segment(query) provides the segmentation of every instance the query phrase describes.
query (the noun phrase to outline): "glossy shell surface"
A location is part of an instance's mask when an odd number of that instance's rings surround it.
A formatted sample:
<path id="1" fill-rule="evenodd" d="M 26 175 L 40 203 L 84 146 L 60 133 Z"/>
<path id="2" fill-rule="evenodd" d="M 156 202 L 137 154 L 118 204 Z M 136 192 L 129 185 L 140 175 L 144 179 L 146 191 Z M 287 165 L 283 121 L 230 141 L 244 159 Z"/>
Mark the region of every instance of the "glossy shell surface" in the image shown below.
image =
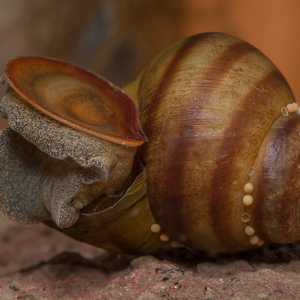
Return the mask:
<path id="1" fill-rule="evenodd" d="M 293 95 L 284 77 L 269 59 L 253 46 L 233 36 L 217 33 L 208 33 L 190 37 L 165 50 L 149 65 L 142 75 L 137 92 L 139 103 L 141 123 L 149 142 L 137 149 L 147 169 L 147 193 L 153 213 L 158 222 L 171 238 L 191 247 L 206 251 L 221 252 L 243 251 L 252 247 L 245 232 L 245 225 L 241 220 L 241 215 L 247 211 L 252 219 L 248 222 L 260 236 L 266 237 L 267 228 L 273 226 L 272 234 L 276 236 L 281 227 L 267 224 L 264 220 L 275 218 L 277 214 L 276 210 L 267 211 L 264 200 L 269 197 L 268 193 L 261 193 L 266 188 L 258 174 L 266 172 L 256 169 L 256 157 L 264 150 L 261 146 L 276 119 L 281 116 L 281 108 L 294 101 Z M 249 180 L 248 169 L 254 165 L 254 173 L 251 178 L 255 182 L 254 187 L 255 194 L 253 206 L 247 208 L 243 205 L 244 187 Z M 292 203 L 297 219 L 299 203 L 298 199 Z M 279 196 L 286 191 L 287 186 L 283 186 Z M 299 122 L 299 115 L 295 114 L 295 123 Z M 279 170 L 273 177 L 282 175 Z M 255 217 L 258 210 L 261 217 Z M 274 206 L 283 207 L 274 202 Z M 283 181 L 282 176 L 277 182 Z"/>
<path id="2" fill-rule="evenodd" d="M 142 144 L 144 140 L 139 131 L 138 123 L 137 110 L 133 101 L 119 89 L 101 77 L 77 66 L 62 61 L 40 57 L 21 57 L 10 61 L 7 66 L 6 71 L 6 76 L 9 83 L 19 94 L 31 104 L 46 114 L 63 123 L 73 128 L 87 133 L 113 142 L 130 146 L 137 146 Z"/>

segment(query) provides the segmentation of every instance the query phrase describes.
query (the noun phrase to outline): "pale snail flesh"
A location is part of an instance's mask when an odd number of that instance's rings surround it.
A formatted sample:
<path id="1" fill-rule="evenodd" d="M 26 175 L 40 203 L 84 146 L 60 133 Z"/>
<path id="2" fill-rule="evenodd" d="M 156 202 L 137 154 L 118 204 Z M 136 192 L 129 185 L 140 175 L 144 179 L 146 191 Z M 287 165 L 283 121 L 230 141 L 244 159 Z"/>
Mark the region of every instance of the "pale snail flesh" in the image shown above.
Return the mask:
<path id="1" fill-rule="evenodd" d="M 189 37 L 168 48 L 155 58 L 136 80 L 121 90 L 100 77 L 71 64 L 47 58 L 29 57 L 18 58 L 9 62 L 6 71 L 7 92 L 0 105 L 0 115 L 7 118 L 10 128 L 0 131 L 0 154 L 2 161 L 0 171 L 0 210 L 9 220 L 24 225 L 33 225 L 41 221 L 77 239 L 115 252 L 136 253 L 154 253 L 167 246 L 201 250 L 211 252 L 237 252 L 255 249 L 270 243 L 288 243 L 300 240 L 299 208 L 300 182 L 300 116 L 290 87 L 280 72 L 269 59 L 253 46 L 233 36 L 221 33 L 206 33 Z"/>

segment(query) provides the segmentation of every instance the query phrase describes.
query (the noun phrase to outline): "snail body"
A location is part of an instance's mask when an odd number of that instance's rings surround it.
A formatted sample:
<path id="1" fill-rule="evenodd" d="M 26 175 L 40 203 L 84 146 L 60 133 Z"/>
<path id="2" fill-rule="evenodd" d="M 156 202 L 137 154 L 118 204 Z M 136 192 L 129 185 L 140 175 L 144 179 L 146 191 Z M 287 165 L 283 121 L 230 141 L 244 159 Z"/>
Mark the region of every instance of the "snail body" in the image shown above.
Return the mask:
<path id="1" fill-rule="evenodd" d="M 51 60 L 35 58 L 15 60 L 9 63 L 6 74 L 10 88 L 0 110 L 10 120 L 10 127 L 56 160 L 64 160 L 69 156 L 88 173 L 81 183 L 72 187 L 78 193 L 65 199 L 63 203 L 45 199 L 47 209 L 42 209 L 31 220 L 41 221 L 75 238 L 115 252 L 140 253 L 154 253 L 166 244 L 186 247 L 209 252 L 236 252 L 250 250 L 271 243 L 286 243 L 300 240 L 299 215 L 299 151 L 300 117 L 298 113 L 282 114 L 282 108 L 289 107 L 290 113 L 298 109 L 288 83 L 271 61 L 253 46 L 235 37 L 220 33 L 207 33 L 192 36 L 168 48 L 155 58 L 136 80 L 120 91 L 102 79 L 95 78 L 90 75 L 83 76 L 80 70 L 72 71 Z M 23 130 L 25 121 L 16 121 L 18 117 L 13 115 L 17 106 L 29 113 L 34 110 L 41 118 L 54 118 L 53 122 L 58 129 L 66 124 L 70 132 L 77 131 L 87 139 L 106 141 L 102 152 L 108 156 L 100 162 L 84 164 L 74 151 L 68 150 L 62 157 L 45 148 L 53 137 L 32 138 L 34 127 L 29 134 Z M 63 93 L 57 88 L 66 86 L 63 82 L 67 76 L 84 81 L 82 90 L 64 97 L 55 105 L 63 108 L 65 113 L 50 108 L 54 102 L 43 102 L 43 97 L 57 99 Z M 0 209 L 9 219 L 25 224 L 29 218 L 27 213 L 18 218 L 4 186 L 1 191 Z M 78 109 L 76 96 L 87 90 L 89 95 L 95 95 L 94 88 L 99 90 L 100 100 L 86 101 L 90 110 Z M 88 121 L 88 115 L 104 98 L 104 125 L 95 113 L 94 122 Z M 19 73 L 22 65 L 33 69 L 31 79 L 23 80 Z M 102 171 L 102 178 L 96 178 L 94 166 Z M 74 218 L 74 198 L 79 204 Z M 114 196 L 106 192 L 113 185 Z M 5 137 L 19 139 L 10 132 Z M 61 150 L 69 148 L 69 144 L 60 146 Z M 74 119 L 80 114 L 80 123 Z M 17 99 L 19 104 L 11 105 Z M 81 110 L 87 111 L 82 117 Z M 110 174 L 114 174 L 110 182 Z M 121 122 L 115 123 L 116 118 Z"/>

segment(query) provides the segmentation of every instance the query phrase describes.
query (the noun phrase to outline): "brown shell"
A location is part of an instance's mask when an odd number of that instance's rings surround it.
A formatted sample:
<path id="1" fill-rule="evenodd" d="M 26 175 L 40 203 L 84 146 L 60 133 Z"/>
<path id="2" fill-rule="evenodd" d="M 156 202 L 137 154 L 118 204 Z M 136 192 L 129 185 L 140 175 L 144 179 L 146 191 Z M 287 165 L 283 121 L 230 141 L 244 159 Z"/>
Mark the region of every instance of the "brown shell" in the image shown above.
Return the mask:
<path id="1" fill-rule="evenodd" d="M 260 208 L 251 211 L 243 205 L 244 185 L 249 181 L 248 170 L 254 164 L 262 144 L 274 122 L 281 114 L 281 108 L 295 101 L 286 80 L 270 60 L 254 47 L 239 39 L 229 35 L 218 33 L 207 33 L 190 37 L 170 47 L 160 54 L 143 72 L 137 92 L 140 111 L 140 120 L 149 142 L 137 149 L 147 169 L 147 194 L 154 216 L 163 229 L 171 238 L 191 247 L 210 252 L 236 252 L 254 248 L 244 230 L 247 225 L 253 227 L 264 241 L 286 242 L 290 239 L 300 238 L 299 232 L 288 238 L 276 239 L 276 230 L 279 236 L 284 236 L 283 228 L 280 224 L 281 220 L 269 224 L 268 210 Z M 295 220 L 294 228 L 298 228 L 299 198 L 295 197 L 291 206 L 282 201 L 272 204 L 295 215 L 287 221 Z M 277 199 L 286 193 L 284 175 L 279 172 L 275 187 L 272 182 L 267 182 L 274 190 L 278 183 L 282 184 Z M 243 223 L 240 216 L 249 210 L 250 219 L 249 223 Z M 257 195 L 250 210 L 255 208 L 264 198 Z M 262 192 L 264 186 L 260 187 L 255 183 L 253 190 Z M 299 147 L 297 143 L 288 145 L 297 152 Z M 269 233 L 268 226 L 272 229 L 273 239 L 267 238 Z M 260 211 L 260 217 L 256 219 L 256 211 Z"/>
<path id="2" fill-rule="evenodd" d="M 112 142 L 129 146 L 137 146 L 143 143 L 144 139 L 139 130 L 138 123 L 137 108 L 133 101 L 122 91 L 104 79 L 90 72 L 75 65 L 65 62 L 53 59 L 40 57 L 20 57 L 10 61 L 7 66 L 6 71 L 7 80 L 11 87 L 18 92 L 21 96 L 38 109 L 53 118 L 69 126 L 78 130 Z"/>

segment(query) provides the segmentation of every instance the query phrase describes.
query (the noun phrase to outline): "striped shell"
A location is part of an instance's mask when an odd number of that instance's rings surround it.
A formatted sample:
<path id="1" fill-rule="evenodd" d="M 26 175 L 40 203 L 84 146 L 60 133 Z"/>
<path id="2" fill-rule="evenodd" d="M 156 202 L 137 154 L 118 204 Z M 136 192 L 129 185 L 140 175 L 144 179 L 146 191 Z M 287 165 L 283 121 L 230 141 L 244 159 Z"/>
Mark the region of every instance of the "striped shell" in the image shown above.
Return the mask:
<path id="1" fill-rule="evenodd" d="M 36 88 L 24 81 L 23 88 L 28 94 L 20 92 L 13 83 L 14 78 L 7 74 L 9 88 L 0 105 L 0 115 L 8 118 L 10 129 L 0 132 L 0 158 L 8 163 L 0 166 L 0 211 L 10 219 L 21 224 L 30 225 L 41 221 L 77 239 L 115 252 L 138 253 L 154 253 L 169 246 L 184 246 L 210 252 L 237 252 L 254 249 L 269 243 L 287 243 L 300 240 L 299 215 L 300 173 L 300 116 L 293 95 L 285 79 L 271 61 L 253 46 L 235 37 L 220 33 L 206 33 L 189 37 L 168 48 L 155 58 L 136 80 L 123 89 L 133 100 L 103 79 L 65 62 L 65 69 L 60 68 L 58 61 L 38 58 L 41 68 L 35 66 L 35 58 L 23 59 L 31 62 L 27 67 L 35 71 L 31 76 L 33 84 L 38 77 L 49 82 L 43 70 L 43 64 L 57 66 L 51 78 L 61 73 L 76 80 L 93 77 L 92 85 L 99 81 L 105 83 L 107 103 L 113 103 L 109 95 L 117 93 L 123 100 L 114 107 L 116 114 L 125 117 L 113 122 L 113 134 L 105 141 L 105 134 L 91 136 L 91 132 L 60 118 L 52 119 L 52 113 L 47 114 L 47 107 L 40 112 L 29 94 Z M 130 130 L 134 133 L 132 139 L 121 126 L 127 115 L 126 104 L 132 113 Z M 71 85 L 55 79 L 58 86 Z M 57 90 L 50 89 L 49 95 L 59 94 Z M 76 112 L 84 109 L 84 100 Z M 115 193 L 111 195 L 107 191 L 113 189 Z M 98 90 L 101 102 L 102 90 Z M 77 73 L 87 75 L 77 77 Z"/>
<path id="2" fill-rule="evenodd" d="M 171 238 L 191 247 L 206 251 L 221 252 L 242 251 L 253 248 L 245 231 L 246 225 L 251 226 L 260 240 L 283 243 L 300 240 L 299 215 L 299 142 L 300 118 L 298 114 L 292 114 L 288 117 L 281 116 L 281 108 L 294 101 L 293 95 L 285 79 L 271 61 L 257 49 L 244 41 L 229 35 L 217 33 L 208 33 L 193 36 L 184 40 L 169 48 L 157 57 L 144 72 L 140 81 L 137 94 L 139 99 L 140 121 L 149 141 L 137 149 L 147 169 L 147 194 L 154 216 L 163 229 Z M 248 181 L 253 183 L 253 204 L 247 207 L 243 204 L 244 188 Z M 249 222 L 242 222 L 241 217 L 246 212 L 250 218 Z"/>

